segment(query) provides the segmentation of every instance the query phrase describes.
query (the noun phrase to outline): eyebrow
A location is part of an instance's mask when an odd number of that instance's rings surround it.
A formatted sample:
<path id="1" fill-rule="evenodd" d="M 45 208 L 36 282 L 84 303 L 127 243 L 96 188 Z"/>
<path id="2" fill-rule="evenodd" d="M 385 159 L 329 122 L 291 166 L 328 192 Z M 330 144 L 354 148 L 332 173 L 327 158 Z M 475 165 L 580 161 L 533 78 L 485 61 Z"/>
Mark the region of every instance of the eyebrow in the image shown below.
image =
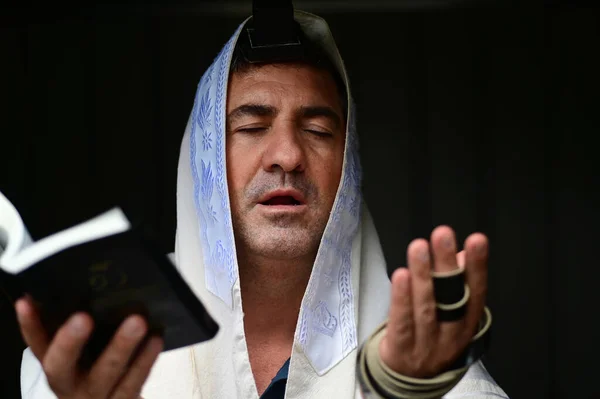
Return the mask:
<path id="1" fill-rule="evenodd" d="M 272 106 L 259 104 L 244 104 L 233 109 L 227 116 L 228 123 L 233 121 L 244 116 L 273 116 L 277 114 L 276 108 Z"/>

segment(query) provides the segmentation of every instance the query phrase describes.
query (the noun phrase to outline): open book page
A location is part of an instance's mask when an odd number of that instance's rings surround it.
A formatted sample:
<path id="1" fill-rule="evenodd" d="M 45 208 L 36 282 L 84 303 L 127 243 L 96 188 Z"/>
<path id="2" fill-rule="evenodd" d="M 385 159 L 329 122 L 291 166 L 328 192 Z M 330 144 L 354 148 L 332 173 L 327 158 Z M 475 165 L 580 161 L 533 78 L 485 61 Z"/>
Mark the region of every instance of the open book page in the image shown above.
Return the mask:
<path id="1" fill-rule="evenodd" d="M 4 250 L 0 256 L 0 266 L 5 272 L 16 274 L 47 257 L 66 249 L 83 243 L 99 239 L 126 231 L 132 227 L 121 209 L 115 208 L 86 221 L 32 243 L 20 217 L 13 205 L 3 196 L 0 199 L 0 241 L 5 243 Z M 6 232 L 7 239 L 2 239 L 2 232 Z"/>
<path id="2" fill-rule="evenodd" d="M 32 244 L 32 240 L 28 232 L 18 211 L 14 206 L 2 192 L 0 192 L 0 264 L 5 259 L 12 257 L 23 249 Z"/>

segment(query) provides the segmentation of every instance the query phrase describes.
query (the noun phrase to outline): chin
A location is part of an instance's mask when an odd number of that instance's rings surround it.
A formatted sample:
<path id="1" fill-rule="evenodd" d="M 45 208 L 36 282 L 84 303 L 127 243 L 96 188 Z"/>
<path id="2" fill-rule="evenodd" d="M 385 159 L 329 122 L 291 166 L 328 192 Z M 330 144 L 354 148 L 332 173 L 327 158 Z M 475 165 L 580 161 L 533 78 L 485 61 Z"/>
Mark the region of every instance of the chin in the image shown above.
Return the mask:
<path id="1" fill-rule="evenodd" d="M 274 229 L 274 231 L 255 233 L 250 232 L 249 236 L 244 237 L 245 246 L 254 253 L 273 258 L 282 259 L 291 259 L 306 256 L 315 252 L 320 240 L 315 243 L 315 237 L 321 237 L 313 232 L 305 231 L 291 231 L 292 229 Z"/>

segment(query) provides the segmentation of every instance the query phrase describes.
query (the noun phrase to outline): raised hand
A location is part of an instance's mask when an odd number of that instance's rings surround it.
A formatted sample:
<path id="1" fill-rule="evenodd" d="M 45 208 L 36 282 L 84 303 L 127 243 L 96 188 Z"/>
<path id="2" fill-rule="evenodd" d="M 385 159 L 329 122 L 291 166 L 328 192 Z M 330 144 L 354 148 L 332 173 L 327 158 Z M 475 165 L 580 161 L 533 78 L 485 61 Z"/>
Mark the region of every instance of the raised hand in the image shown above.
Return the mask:
<path id="1" fill-rule="evenodd" d="M 407 251 L 408 268 L 399 268 L 392 275 L 392 297 L 386 334 L 380 342 L 379 353 L 383 362 L 394 371 L 405 376 L 419 378 L 429 378 L 444 372 L 465 349 L 476 332 L 478 324 L 483 315 L 487 288 L 487 267 L 488 241 L 486 236 L 480 233 L 471 234 L 465 241 L 464 250 L 458 254 L 454 231 L 449 226 L 439 226 L 432 232 L 430 243 L 423 239 L 418 239 L 411 242 Z M 460 267 L 465 267 L 465 280 L 470 290 L 465 317 L 454 321 L 438 321 L 431 271 L 449 272 Z"/>
<path id="2" fill-rule="evenodd" d="M 139 399 L 142 387 L 156 359 L 162 350 L 163 345 L 162 338 L 151 337 L 137 353 L 136 350 L 146 334 L 147 326 L 143 318 L 139 316 L 131 316 L 124 321 L 104 351 L 88 371 L 81 371 L 77 365 L 81 352 L 93 329 L 93 321 L 89 315 L 82 313 L 75 314 L 59 329 L 51 340 L 42 326 L 34 305 L 28 298 L 21 298 L 15 305 L 21 332 L 25 341 L 42 365 L 49 385 L 57 397 L 61 399 Z M 136 357 L 131 359 L 136 352 Z"/>

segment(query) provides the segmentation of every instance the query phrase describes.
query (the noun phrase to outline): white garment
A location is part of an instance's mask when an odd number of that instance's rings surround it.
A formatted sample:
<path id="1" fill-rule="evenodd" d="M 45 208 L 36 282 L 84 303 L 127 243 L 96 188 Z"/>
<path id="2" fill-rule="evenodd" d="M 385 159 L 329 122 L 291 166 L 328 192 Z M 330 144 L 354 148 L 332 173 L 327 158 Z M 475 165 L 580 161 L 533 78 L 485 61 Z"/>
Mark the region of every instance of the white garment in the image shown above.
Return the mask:
<path id="1" fill-rule="evenodd" d="M 141 393 L 145 399 L 174 398 L 257 399 L 258 395 L 251 369 L 245 340 L 239 280 L 228 198 L 224 151 L 225 102 L 230 60 L 242 24 L 201 79 L 181 147 L 177 187 L 177 226 L 175 260 L 181 274 L 220 325 L 218 336 L 211 341 L 161 354 Z M 343 172 L 337 195 L 302 303 L 293 345 L 285 398 L 361 398 L 355 376 L 357 348 L 387 316 L 390 297 L 390 284 L 383 255 L 374 225 L 360 194 L 360 169 L 353 110 L 350 106 Z M 445 398 L 508 398 L 478 362 Z M 347 75 L 332 36 L 325 21 L 313 15 L 296 11 L 295 17 L 309 37 L 322 45 L 331 56 L 347 85 Z M 38 361 L 27 348 L 23 357 L 21 378 L 23 399 L 42 399 L 55 397 L 50 391 Z"/>

